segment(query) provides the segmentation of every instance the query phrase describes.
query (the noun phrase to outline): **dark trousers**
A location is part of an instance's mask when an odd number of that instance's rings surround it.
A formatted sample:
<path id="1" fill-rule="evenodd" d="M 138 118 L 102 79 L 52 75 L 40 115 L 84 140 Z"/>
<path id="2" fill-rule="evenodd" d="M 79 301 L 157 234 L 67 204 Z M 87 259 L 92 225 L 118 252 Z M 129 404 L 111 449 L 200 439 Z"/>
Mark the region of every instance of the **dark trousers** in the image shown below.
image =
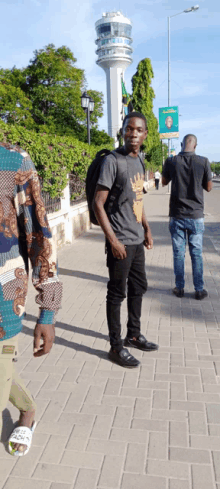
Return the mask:
<path id="1" fill-rule="evenodd" d="M 159 188 L 159 179 L 155 179 L 155 186 L 158 191 Z"/>
<path id="2" fill-rule="evenodd" d="M 120 314 L 121 304 L 126 295 L 126 285 L 127 287 L 127 303 L 128 311 L 127 334 L 130 337 L 138 337 L 140 334 L 140 322 L 142 301 L 142 297 L 147 289 L 147 281 L 145 269 L 145 259 L 144 246 L 142 243 L 138 245 L 130 245 L 126 246 L 127 256 L 124 260 L 114 259 L 109 243 L 107 243 L 107 265 L 109 269 L 109 281 L 107 287 L 107 318 L 110 340 L 111 347 L 118 351 L 122 350 L 123 344 L 121 337 L 121 329 Z"/>

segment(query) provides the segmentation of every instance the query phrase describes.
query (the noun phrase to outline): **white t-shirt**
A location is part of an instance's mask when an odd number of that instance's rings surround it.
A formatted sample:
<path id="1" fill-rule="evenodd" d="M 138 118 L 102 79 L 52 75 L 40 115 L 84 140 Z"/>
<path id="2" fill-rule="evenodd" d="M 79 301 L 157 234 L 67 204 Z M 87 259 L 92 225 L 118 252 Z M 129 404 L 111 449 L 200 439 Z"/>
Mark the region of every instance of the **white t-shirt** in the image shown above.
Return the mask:
<path id="1" fill-rule="evenodd" d="M 160 173 L 161 172 L 157 171 L 155 173 L 155 179 L 160 179 Z"/>

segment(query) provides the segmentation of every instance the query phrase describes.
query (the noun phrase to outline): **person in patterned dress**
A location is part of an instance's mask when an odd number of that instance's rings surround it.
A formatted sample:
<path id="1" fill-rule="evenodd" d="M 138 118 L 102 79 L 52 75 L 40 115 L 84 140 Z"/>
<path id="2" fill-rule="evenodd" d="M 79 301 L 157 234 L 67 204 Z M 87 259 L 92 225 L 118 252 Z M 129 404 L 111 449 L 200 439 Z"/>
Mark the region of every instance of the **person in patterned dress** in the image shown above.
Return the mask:
<path id="1" fill-rule="evenodd" d="M 12 436 L 14 443 L 9 444 L 10 451 L 16 455 L 22 455 L 27 452 L 28 444 L 23 437 L 23 443 L 16 443 L 16 440 L 22 440 L 21 429 L 30 441 L 34 422 L 36 405 L 30 393 L 17 373 L 14 367 L 18 351 L 18 336 L 22 328 L 22 319 L 24 315 L 28 284 L 28 266 L 31 262 L 32 272 L 32 281 L 37 293 L 36 301 L 40 308 L 39 316 L 34 332 L 34 342 L 33 353 L 35 358 L 50 352 L 55 336 L 55 316 L 61 305 L 62 285 L 57 275 L 56 254 L 41 193 L 38 175 L 29 155 L 18 146 L 14 146 L 4 142 L 0 142 L 0 415 L 3 411 L 9 399 L 18 408 L 20 415 L 18 425 L 17 438 Z"/>

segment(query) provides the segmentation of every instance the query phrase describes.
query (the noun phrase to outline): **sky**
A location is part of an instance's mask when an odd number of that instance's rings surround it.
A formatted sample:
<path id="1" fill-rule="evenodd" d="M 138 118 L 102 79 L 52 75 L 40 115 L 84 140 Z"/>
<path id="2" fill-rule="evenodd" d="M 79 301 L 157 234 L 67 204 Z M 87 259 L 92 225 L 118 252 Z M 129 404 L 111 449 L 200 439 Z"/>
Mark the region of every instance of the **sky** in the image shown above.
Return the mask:
<path id="1" fill-rule="evenodd" d="M 167 70 L 168 45 L 167 40 L 167 18 L 195 5 L 199 4 L 199 11 L 188 13 L 184 13 L 170 19 L 171 31 L 171 105 L 179 106 L 180 139 L 173 140 L 173 146 L 179 153 L 181 141 L 185 134 L 192 133 L 198 137 L 197 154 L 208 157 L 210 161 L 220 161 L 220 28 L 220 9 L 218 0 L 178 0 L 140 0 L 136 2 L 129 0 L 12 0 L 4 1 L 0 0 L 1 22 L 0 67 L 7 68 L 27 66 L 35 50 L 44 48 L 47 44 L 52 43 L 57 47 L 65 45 L 69 47 L 77 60 L 76 66 L 84 70 L 89 88 L 103 92 L 106 102 L 106 83 L 104 71 L 96 64 L 95 43 L 96 36 L 95 23 L 105 11 L 120 10 L 132 21 L 133 52 L 133 62 L 125 71 L 125 80 L 127 91 L 131 93 L 131 80 L 140 61 L 147 57 L 151 59 L 154 75 L 152 85 L 155 91 L 154 112 L 158 118 L 158 108 L 167 106 L 168 91 Z M 105 102 L 104 115 L 100 120 L 98 128 L 107 130 L 107 107 Z"/>

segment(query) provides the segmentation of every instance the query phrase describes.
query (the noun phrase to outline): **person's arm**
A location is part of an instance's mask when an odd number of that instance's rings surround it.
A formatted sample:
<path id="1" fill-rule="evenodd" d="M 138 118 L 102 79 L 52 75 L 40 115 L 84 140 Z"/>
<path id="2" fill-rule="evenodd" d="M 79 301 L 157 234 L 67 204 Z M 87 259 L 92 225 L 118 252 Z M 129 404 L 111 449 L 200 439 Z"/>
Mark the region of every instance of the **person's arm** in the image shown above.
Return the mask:
<path id="1" fill-rule="evenodd" d="M 212 180 L 212 176 L 210 164 L 208 159 L 206 159 L 205 169 L 204 172 L 203 183 L 202 185 L 204 190 L 207 190 L 205 191 L 210 192 L 211 191 L 213 187 Z"/>
<path id="2" fill-rule="evenodd" d="M 212 189 L 213 188 L 213 184 L 211 180 L 209 182 L 208 180 L 205 190 L 208 192 L 210 192 Z"/>
<path id="3" fill-rule="evenodd" d="M 97 185 L 94 200 L 94 210 L 97 219 L 104 233 L 106 238 L 109 242 L 111 246 L 112 252 L 114 257 L 119 259 L 123 259 L 127 256 L 125 247 L 117 238 L 112 228 L 105 210 L 104 206 L 107 200 L 109 193 L 109 189 L 101 185 Z"/>
<path id="4" fill-rule="evenodd" d="M 163 176 L 162 177 L 162 186 L 165 186 L 169 184 L 170 180 L 169 180 Z"/>
<path id="5" fill-rule="evenodd" d="M 153 240 L 150 227 L 145 214 L 144 208 L 143 207 L 142 218 L 142 223 L 144 230 L 144 246 L 148 249 L 152 249 L 153 247 Z"/>
<path id="6" fill-rule="evenodd" d="M 171 180 L 170 171 L 170 160 L 167 158 L 164 164 L 162 174 L 162 186 L 164 186 L 168 185 Z"/>
<path id="7" fill-rule="evenodd" d="M 17 192 L 15 199 L 15 206 L 17 211 L 19 232 L 19 238 L 25 257 L 27 263 L 29 256 L 32 267 L 32 281 L 35 288 L 38 293 L 36 300 L 40 307 L 40 312 L 34 332 L 34 356 L 40 356 L 49 353 L 55 338 L 55 329 L 54 327 L 56 314 L 61 305 L 62 291 L 62 285 L 57 275 L 56 254 L 55 248 L 51 232 L 48 223 L 44 203 L 41 194 L 39 178 L 31 160 L 27 157 L 16 176 Z M 43 338 L 43 344 L 39 344 Z"/>

